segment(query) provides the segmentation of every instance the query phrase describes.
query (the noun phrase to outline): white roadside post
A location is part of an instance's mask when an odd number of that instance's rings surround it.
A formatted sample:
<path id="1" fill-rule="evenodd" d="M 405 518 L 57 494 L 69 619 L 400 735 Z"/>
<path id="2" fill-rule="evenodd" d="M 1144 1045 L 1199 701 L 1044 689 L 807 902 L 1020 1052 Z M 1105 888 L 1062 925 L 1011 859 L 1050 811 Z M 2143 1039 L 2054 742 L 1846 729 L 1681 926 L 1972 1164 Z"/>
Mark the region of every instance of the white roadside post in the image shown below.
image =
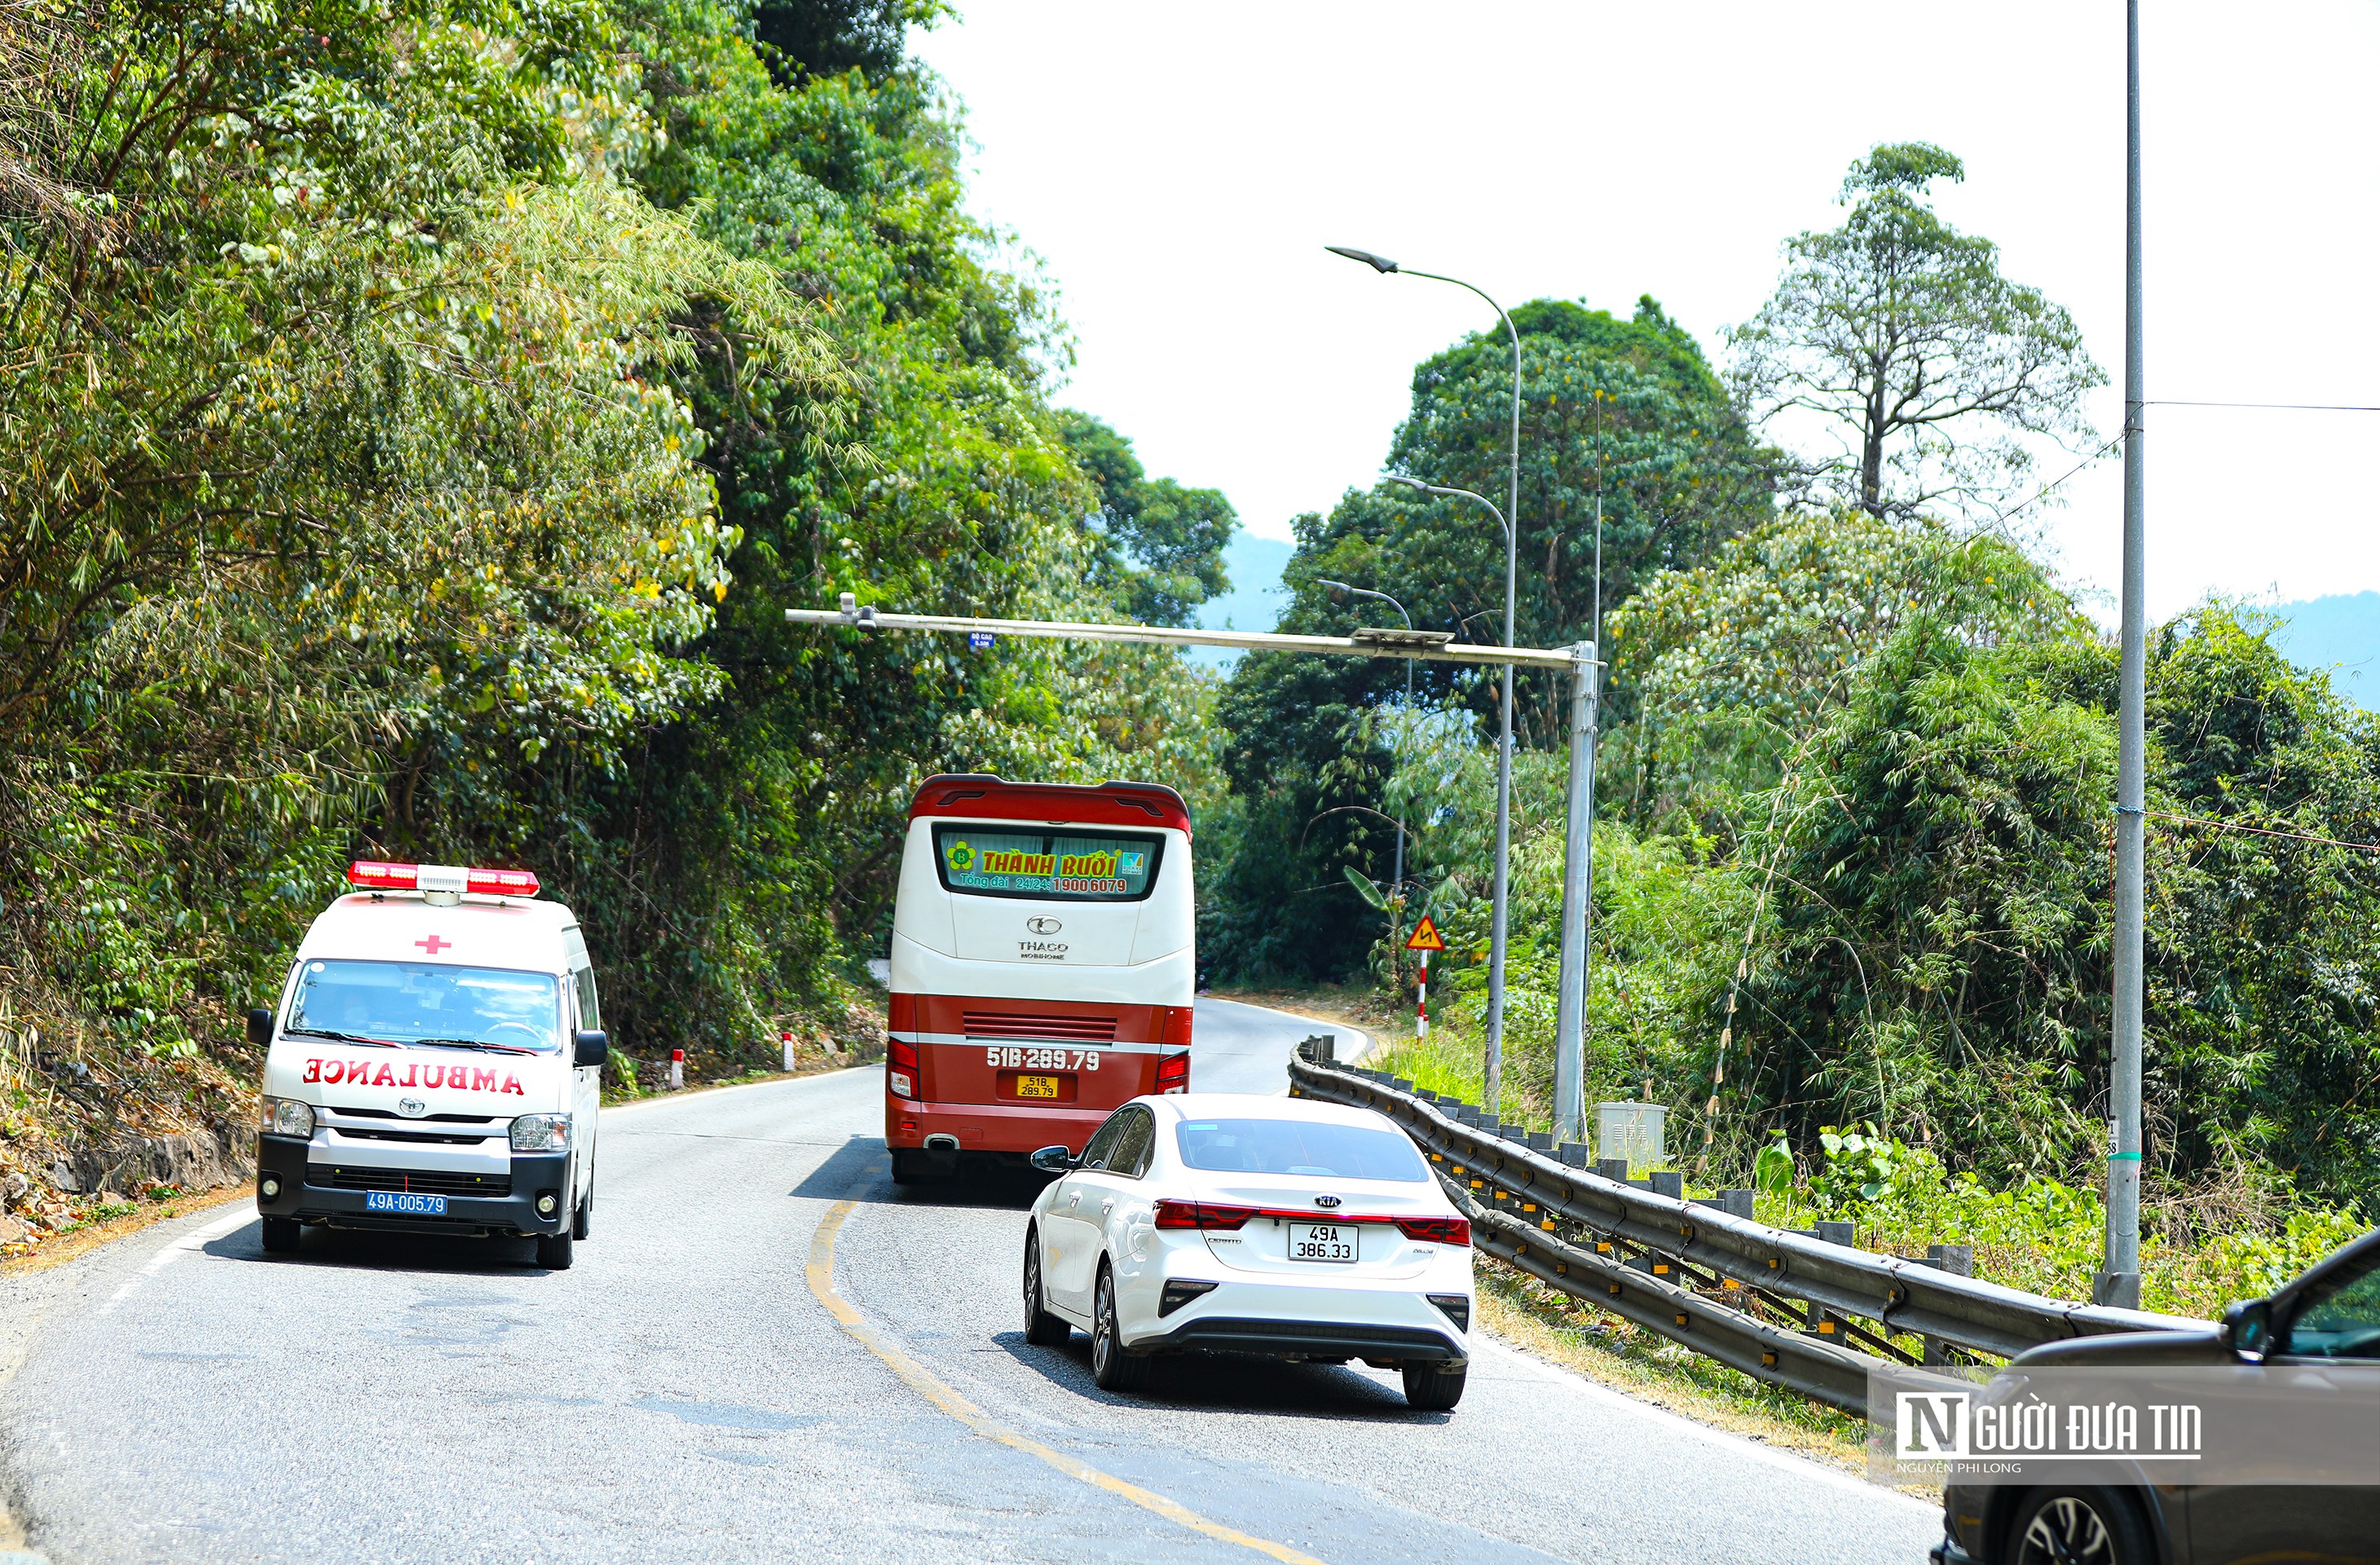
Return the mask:
<path id="1" fill-rule="evenodd" d="M 1556 1060 L 1558 1134 L 1561 1139 L 1582 1139 L 1585 947 L 1585 894 L 1590 886 L 1593 746 L 1599 667 L 1593 643 L 1547 649 L 1456 643 L 1450 633 L 1367 626 L 1347 637 L 1085 622 L 1027 621 L 881 613 L 845 592 L 837 610 L 785 609 L 787 623 L 846 629 L 1003 635 L 1033 637 L 1406 659 L 1568 672 L 1573 679 Z"/>

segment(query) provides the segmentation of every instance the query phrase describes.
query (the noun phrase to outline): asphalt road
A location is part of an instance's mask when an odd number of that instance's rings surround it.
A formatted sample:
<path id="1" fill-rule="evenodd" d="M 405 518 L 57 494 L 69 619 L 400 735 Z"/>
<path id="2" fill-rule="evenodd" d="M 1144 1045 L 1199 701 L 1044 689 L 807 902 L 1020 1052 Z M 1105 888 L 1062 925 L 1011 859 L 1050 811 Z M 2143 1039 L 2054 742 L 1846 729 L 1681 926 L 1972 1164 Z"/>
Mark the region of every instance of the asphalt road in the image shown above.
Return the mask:
<path id="1" fill-rule="evenodd" d="M 528 1244 L 310 1233 L 298 1257 L 266 1259 L 245 1206 L 163 1226 L 0 1295 L 16 1326 L 0 1348 L 0 1483 L 31 1545 L 53 1561 L 662 1561 L 770 1560 L 1329 1561 L 1918 1561 L 1938 1533 L 1932 1507 L 1633 1402 L 1502 1348 L 1483 1350 L 1455 1413 L 1413 1413 L 1387 1373 L 1215 1358 L 1172 1361 L 1148 1398 L 1110 1397 L 1091 1384 L 1084 1337 L 1060 1351 L 1024 1344 L 1015 1293 L 1028 1183 L 917 1195 L 894 1189 L 880 1139 L 879 1072 L 865 1069 L 606 1110 L 596 1230 L 568 1273 L 537 1270 Z M 1200 1001 L 1196 1086 L 1276 1093 L 1288 1049 L 1310 1024 L 1225 1001 Z"/>

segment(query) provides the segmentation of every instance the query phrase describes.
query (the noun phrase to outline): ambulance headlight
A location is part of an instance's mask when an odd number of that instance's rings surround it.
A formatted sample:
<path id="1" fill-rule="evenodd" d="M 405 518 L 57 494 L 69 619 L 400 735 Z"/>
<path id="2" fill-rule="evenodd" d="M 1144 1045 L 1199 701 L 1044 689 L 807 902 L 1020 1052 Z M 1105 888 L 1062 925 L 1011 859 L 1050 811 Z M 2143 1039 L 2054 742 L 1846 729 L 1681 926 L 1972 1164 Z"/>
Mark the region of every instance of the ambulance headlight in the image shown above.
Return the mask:
<path id="1" fill-rule="evenodd" d="M 267 1096 L 261 1100 L 261 1130 L 267 1134 L 303 1139 L 311 1138 L 316 1125 L 312 1108 L 305 1102 Z"/>
<path id="2" fill-rule="evenodd" d="M 510 1146 L 516 1152 L 554 1152 L 567 1150 L 570 1119 L 565 1114 L 524 1114 L 512 1119 L 510 1130 Z"/>

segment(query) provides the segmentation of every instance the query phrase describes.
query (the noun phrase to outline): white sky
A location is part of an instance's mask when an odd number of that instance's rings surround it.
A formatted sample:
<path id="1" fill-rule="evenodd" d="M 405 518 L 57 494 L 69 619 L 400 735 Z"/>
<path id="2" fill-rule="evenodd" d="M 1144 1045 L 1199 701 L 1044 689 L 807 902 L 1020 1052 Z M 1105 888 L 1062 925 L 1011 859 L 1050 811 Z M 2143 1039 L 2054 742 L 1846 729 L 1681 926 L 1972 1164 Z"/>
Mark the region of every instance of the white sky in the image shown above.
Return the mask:
<path id="1" fill-rule="evenodd" d="M 1752 315 L 1776 282 L 1782 237 L 1840 220 L 1833 200 L 1847 164 L 1877 140 L 1934 140 L 1966 160 L 1968 182 L 1938 190 L 1948 218 L 2002 245 L 2004 271 L 2070 309 L 2112 382 L 2092 411 L 2106 434 L 2119 427 L 2123 317 L 2123 5 L 2117 3 L 1701 5 L 1062 3 L 1057 0 L 960 0 L 963 15 L 916 41 L 967 105 L 973 207 L 1043 258 L 1080 350 L 1064 399 L 1114 423 L 1154 472 L 1224 490 L 1253 532 L 1287 538 L 1289 518 L 1372 480 L 1407 402 L 1413 364 L 1492 318 L 1472 296 L 1439 283 L 1375 273 L 1320 249 L 1345 243 L 1474 281 L 1510 307 L 1535 296 L 1578 297 L 1623 316 L 1649 291 L 1720 360 L 1719 326 Z M 2143 49 L 2148 392 L 2151 398 L 2379 405 L 2380 7 L 2366 0 L 2239 6 L 2147 0 Z M 2152 407 L 2148 420 L 2151 612 L 2169 614 L 2208 590 L 2292 600 L 2380 587 L 2380 491 L 2369 472 L 2380 416 Z M 2112 596 L 2119 575 L 2121 466 L 2112 458 L 2067 486 L 2047 536 L 2069 575 Z"/>

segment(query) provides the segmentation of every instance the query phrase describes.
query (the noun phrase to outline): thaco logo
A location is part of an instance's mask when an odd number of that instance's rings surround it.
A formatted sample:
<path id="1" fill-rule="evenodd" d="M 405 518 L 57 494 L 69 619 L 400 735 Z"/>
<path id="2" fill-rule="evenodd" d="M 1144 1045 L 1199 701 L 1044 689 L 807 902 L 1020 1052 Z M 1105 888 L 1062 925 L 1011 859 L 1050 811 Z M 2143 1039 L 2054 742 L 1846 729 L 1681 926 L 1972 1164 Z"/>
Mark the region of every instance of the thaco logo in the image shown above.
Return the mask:
<path id="1" fill-rule="evenodd" d="M 1031 933 L 1042 936 L 1049 936 L 1060 933 L 1063 927 L 1058 918 L 1043 916 L 1037 916 L 1026 920 L 1026 927 Z"/>

